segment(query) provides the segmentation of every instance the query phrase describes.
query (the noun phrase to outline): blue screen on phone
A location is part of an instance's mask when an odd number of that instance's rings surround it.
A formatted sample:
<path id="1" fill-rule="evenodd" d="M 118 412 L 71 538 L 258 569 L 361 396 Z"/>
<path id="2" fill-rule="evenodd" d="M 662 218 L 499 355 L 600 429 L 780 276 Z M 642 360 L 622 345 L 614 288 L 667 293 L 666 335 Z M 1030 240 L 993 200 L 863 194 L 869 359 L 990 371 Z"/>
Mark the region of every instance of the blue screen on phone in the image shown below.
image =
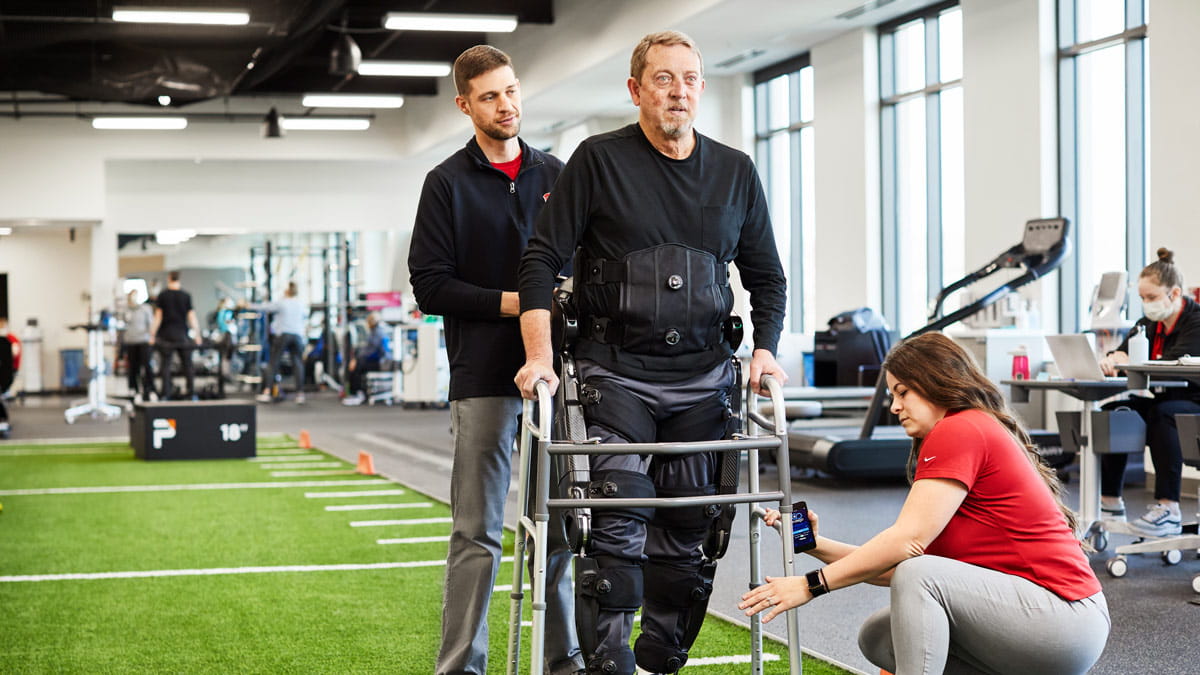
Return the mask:
<path id="1" fill-rule="evenodd" d="M 804 502 L 793 503 L 792 524 L 792 531 L 794 551 L 798 553 L 815 548 L 816 544 L 815 537 L 812 530 L 807 508 Z"/>

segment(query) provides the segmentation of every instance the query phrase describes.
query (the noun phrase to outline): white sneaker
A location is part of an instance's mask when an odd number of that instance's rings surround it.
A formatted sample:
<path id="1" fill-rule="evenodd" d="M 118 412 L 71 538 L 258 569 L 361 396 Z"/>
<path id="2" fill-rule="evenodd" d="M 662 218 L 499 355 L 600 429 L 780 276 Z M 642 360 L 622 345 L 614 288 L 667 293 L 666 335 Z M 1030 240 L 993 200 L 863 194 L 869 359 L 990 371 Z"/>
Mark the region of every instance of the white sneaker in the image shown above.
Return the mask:
<path id="1" fill-rule="evenodd" d="M 1181 516 L 1178 510 L 1172 510 L 1169 506 L 1159 503 L 1155 503 L 1149 507 L 1148 511 L 1140 518 L 1131 522 L 1130 526 L 1140 534 L 1155 537 L 1163 537 L 1181 534 Z"/>
<path id="2" fill-rule="evenodd" d="M 1126 510 L 1124 501 L 1122 499 L 1117 505 L 1107 505 L 1102 502 L 1100 506 L 1101 516 L 1102 520 L 1122 522 L 1126 522 Z"/>
<path id="3" fill-rule="evenodd" d="M 301 405 L 305 404 L 306 400 L 304 393 L 300 393 L 296 395 L 294 400 L 297 405 Z"/>
<path id="4" fill-rule="evenodd" d="M 269 394 L 260 394 L 255 397 L 255 400 L 261 403 L 269 403 L 273 400 Z"/>
<path id="5" fill-rule="evenodd" d="M 354 395 L 346 397 L 341 403 L 345 406 L 357 406 L 362 404 L 365 400 L 365 396 L 360 393 Z"/>

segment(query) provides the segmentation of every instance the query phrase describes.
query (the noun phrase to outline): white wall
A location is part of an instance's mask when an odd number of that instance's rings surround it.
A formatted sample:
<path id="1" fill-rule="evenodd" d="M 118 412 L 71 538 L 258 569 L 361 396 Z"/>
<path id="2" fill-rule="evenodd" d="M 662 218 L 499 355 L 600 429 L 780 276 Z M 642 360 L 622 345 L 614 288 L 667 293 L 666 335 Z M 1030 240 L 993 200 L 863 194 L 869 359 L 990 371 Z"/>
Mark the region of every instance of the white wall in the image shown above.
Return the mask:
<path id="1" fill-rule="evenodd" d="M 1020 240 L 1024 222 L 1033 218 L 1058 216 L 1057 106 L 1054 4 L 1051 0 L 963 0 L 963 74 L 965 205 L 966 231 L 964 258 L 966 271 L 975 270 Z M 1038 300 L 1044 320 L 1056 316 L 1058 283 L 1057 276 L 1028 286 L 1021 295 Z M 998 284 L 997 276 L 983 283 L 991 288 Z"/>
<path id="2" fill-rule="evenodd" d="M 1200 191 L 1200 120 L 1200 89 L 1196 85 L 1195 67 L 1200 61 L 1200 4 L 1194 0 L 1151 0 L 1149 49 L 1150 111 L 1149 171 L 1150 175 L 1149 212 L 1150 233 L 1147 262 L 1152 262 L 1155 249 L 1165 246 L 1174 250 L 1186 283 L 1192 286 L 1200 285 L 1200 220 L 1197 214 L 1197 195 Z"/>
<path id="3" fill-rule="evenodd" d="M 29 318 L 37 318 L 43 335 L 42 354 L 42 377 L 44 389 L 58 389 L 60 385 L 60 349 L 83 348 L 87 345 L 86 332 L 67 329 L 67 325 L 88 323 L 89 319 L 89 300 L 91 241 L 91 228 L 77 228 L 74 242 L 70 242 L 68 229 L 19 230 L 12 235 L 0 237 L 0 272 L 8 274 L 9 311 L 9 328 L 19 336 Z M 15 386 L 19 391 L 24 384 L 19 380 Z"/>
<path id="4" fill-rule="evenodd" d="M 880 284 L 881 277 L 879 175 L 879 128 L 877 38 L 875 30 L 855 30 L 821 44 L 811 51 L 814 79 L 815 203 L 817 266 L 816 313 L 818 323 L 843 311 L 861 306 L 881 307 Z"/>

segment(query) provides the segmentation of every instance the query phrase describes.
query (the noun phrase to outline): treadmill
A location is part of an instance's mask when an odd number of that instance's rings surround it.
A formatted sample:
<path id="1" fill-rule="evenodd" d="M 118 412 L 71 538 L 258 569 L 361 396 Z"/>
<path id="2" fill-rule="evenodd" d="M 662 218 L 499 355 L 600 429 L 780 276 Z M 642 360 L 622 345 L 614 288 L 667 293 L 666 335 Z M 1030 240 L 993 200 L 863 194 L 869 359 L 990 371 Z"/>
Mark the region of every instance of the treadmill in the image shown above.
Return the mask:
<path id="1" fill-rule="evenodd" d="M 789 443 L 793 466 L 816 470 L 840 478 L 904 478 L 912 442 L 900 426 L 883 426 L 879 424 L 887 394 L 886 381 L 882 371 L 876 382 L 873 397 L 861 425 L 812 427 L 807 420 L 797 420 L 789 425 Z M 1026 223 L 1022 242 L 1010 248 L 979 269 L 943 288 L 936 298 L 929 323 L 904 338 L 943 329 L 978 312 L 1058 268 L 1070 250 L 1067 218 L 1033 219 Z M 954 293 L 1003 269 L 1023 269 L 1024 273 L 1002 284 L 970 304 L 943 316 L 942 310 L 945 299 Z M 1034 442 L 1041 446 L 1056 446 L 1060 443 L 1056 433 L 1031 431 Z"/>

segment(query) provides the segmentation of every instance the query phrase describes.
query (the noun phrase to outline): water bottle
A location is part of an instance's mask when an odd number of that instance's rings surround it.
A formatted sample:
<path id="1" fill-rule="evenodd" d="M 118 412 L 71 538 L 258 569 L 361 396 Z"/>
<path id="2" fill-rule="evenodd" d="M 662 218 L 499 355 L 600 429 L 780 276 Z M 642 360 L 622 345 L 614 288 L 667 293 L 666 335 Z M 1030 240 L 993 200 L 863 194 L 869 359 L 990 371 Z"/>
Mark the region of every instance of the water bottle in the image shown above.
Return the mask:
<path id="1" fill-rule="evenodd" d="M 1129 358 L 1130 364 L 1135 365 L 1142 364 L 1149 360 L 1149 343 L 1145 333 L 1144 326 L 1136 326 L 1133 333 L 1128 340 Z"/>
<path id="2" fill-rule="evenodd" d="M 1021 345 L 1011 353 L 1013 358 L 1012 361 L 1012 369 L 1011 373 L 1014 380 L 1026 380 L 1030 379 L 1030 369 L 1026 346 Z"/>

